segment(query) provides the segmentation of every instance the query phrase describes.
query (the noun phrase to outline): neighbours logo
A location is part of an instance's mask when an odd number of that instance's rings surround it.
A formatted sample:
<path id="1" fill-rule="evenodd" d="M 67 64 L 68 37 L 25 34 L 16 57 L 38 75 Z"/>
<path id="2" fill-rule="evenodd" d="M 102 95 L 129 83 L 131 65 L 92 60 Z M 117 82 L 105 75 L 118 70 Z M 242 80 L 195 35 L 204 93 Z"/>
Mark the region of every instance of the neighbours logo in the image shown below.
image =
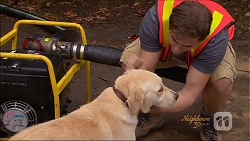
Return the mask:
<path id="1" fill-rule="evenodd" d="M 196 115 L 192 116 L 188 115 L 185 115 L 181 121 L 185 121 L 190 123 L 188 124 L 193 124 L 193 128 L 197 128 L 201 126 L 202 125 L 201 122 L 209 121 L 211 119 L 209 117 L 207 118 L 200 117 L 200 115 Z"/>
<path id="2" fill-rule="evenodd" d="M 213 125 L 216 130 L 221 131 L 227 131 L 231 129 L 232 127 L 232 114 L 229 112 L 217 112 L 214 114 L 213 121 L 214 121 Z M 210 119 L 209 117 L 205 118 L 204 117 L 200 117 L 200 115 L 196 115 L 192 116 L 188 115 L 186 115 L 180 120 L 183 121 L 189 122 L 189 124 L 193 124 L 193 128 L 197 128 L 201 126 L 202 124 L 202 122 L 206 122 L 210 121 Z"/>
<path id="3" fill-rule="evenodd" d="M 232 127 L 232 114 L 229 112 L 216 112 L 214 115 L 214 128 L 219 131 L 227 131 L 231 129 Z"/>

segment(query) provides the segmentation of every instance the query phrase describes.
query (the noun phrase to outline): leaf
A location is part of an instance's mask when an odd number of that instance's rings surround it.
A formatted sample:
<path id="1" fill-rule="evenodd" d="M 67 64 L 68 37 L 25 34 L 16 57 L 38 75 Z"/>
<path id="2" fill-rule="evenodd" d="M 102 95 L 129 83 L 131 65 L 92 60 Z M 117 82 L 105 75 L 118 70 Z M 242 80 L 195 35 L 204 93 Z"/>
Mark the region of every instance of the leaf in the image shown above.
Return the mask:
<path id="1" fill-rule="evenodd" d="M 140 4 L 139 2 L 136 2 L 132 5 L 135 6 L 136 6 Z"/>
<path id="2" fill-rule="evenodd" d="M 94 17 L 90 16 L 83 18 L 81 19 L 88 22 L 93 21 Z"/>
<path id="3" fill-rule="evenodd" d="M 29 11 L 34 11 L 35 8 L 30 6 L 28 6 L 25 8 Z"/>
<path id="4" fill-rule="evenodd" d="M 246 16 L 250 16 L 250 12 L 248 12 L 244 15 Z"/>
<path id="5" fill-rule="evenodd" d="M 99 20 L 105 20 L 107 18 L 99 16 L 97 14 L 96 18 Z"/>
<path id="6" fill-rule="evenodd" d="M 43 17 L 45 17 L 47 19 L 51 20 L 56 21 L 56 16 L 50 13 L 45 12 L 43 15 Z"/>
<path id="7" fill-rule="evenodd" d="M 64 15 L 68 17 L 76 17 L 77 15 L 75 12 L 71 11 L 68 10 L 68 11 L 63 12 Z"/>

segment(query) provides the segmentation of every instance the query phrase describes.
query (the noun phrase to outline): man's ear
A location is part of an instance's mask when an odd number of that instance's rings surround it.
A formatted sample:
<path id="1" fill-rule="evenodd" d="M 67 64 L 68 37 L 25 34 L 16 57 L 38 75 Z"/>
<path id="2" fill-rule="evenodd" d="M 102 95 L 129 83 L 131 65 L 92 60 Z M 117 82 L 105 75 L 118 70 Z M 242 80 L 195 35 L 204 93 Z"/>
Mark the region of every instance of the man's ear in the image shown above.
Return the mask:
<path id="1" fill-rule="evenodd" d="M 144 97 L 145 95 L 143 89 L 139 88 L 135 89 L 134 91 L 130 92 L 128 93 L 130 93 L 128 98 L 127 99 L 127 103 L 132 114 L 138 114 L 140 109 L 141 109 L 143 101 L 144 101 Z"/>

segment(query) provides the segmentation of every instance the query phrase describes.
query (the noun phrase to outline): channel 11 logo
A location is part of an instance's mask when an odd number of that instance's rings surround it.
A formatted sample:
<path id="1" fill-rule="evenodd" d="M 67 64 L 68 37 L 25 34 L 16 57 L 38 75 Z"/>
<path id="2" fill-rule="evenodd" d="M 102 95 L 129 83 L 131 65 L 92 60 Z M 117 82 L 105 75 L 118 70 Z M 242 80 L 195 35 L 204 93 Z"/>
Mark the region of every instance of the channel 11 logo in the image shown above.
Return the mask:
<path id="1" fill-rule="evenodd" d="M 232 127 L 232 114 L 229 112 L 216 112 L 214 115 L 214 128 L 219 131 L 229 131 Z"/>

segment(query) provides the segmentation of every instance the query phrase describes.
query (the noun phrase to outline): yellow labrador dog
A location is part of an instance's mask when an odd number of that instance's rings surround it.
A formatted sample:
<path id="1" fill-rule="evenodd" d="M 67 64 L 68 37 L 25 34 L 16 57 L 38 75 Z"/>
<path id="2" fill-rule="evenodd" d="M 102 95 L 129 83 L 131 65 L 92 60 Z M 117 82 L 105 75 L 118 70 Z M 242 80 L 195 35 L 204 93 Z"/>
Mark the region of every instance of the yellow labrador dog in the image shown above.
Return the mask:
<path id="1" fill-rule="evenodd" d="M 162 83 L 162 79 L 155 74 L 151 72 L 143 70 L 129 70 L 117 78 L 114 86 L 106 89 L 93 101 L 80 107 L 79 109 L 74 111 L 63 117 L 43 123 L 32 126 L 14 135 L 10 140 L 135 140 L 135 130 L 138 122 L 137 117 L 140 112 L 146 113 L 150 111 L 150 106 L 165 107 L 169 107 L 175 104 L 178 97 L 177 93 L 169 89 Z"/>

